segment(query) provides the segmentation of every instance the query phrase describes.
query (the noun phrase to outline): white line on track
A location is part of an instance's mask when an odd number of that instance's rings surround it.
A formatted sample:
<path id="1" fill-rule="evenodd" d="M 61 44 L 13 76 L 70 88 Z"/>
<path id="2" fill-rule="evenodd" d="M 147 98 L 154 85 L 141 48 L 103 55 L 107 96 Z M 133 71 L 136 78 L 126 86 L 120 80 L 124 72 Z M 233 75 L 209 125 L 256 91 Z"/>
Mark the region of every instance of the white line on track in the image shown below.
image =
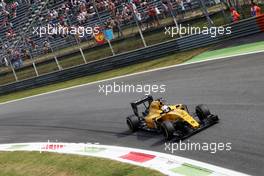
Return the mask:
<path id="1" fill-rule="evenodd" d="M 54 93 L 68 90 L 85 86 L 96 84 L 103 82 L 114 80 L 137 75 L 163 70 L 171 68 L 174 68 L 189 65 L 206 62 L 211 61 L 213 61 L 223 59 L 230 58 L 247 55 L 260 53 L 264 53 L 264 50 L 259 50 L 261 51 L 245 52 L 246 53 L 235 54 L 227 56 L 213 58 L 204 60 L 191 62 L 189 63 L 185 63 L 169 66 L 158 68 L 140 72 L 124 75 L 102 80 L 97 81 L 83 84 L 78 85 L 66 88 L 60 89 L 53 91 L 48 92 L 35 95 L 22 98 L 9 101 L 1 103 L 0 104 L 1 105 L 7 104 L 19 101 L 33 98 L 37 97 Z"/>
<path id="2" fill-rule="evenodd" d="M 5 102 L 4 103 L 0 103 L 0 105 L 2 105 L 27 99 L 34 98 L 40 96 L 54 93 L 58 92 L 72 89 L 84 86 L 86 86 L 99 83 L 116 79 L 124 78 L 126 77 L 138 75 L 151 72 L 168 69 L 170 68 L 174 68 L 182 66 L 194 64 L 211 61 L 216 60 L 224 59 L 227 58 L 231 58 L 240 56 L 253 54 L 262 53 L 264 52 L 264 50 L 260 51 L 248 52 L 221 57 L 213 58 L 205 60 L 200 61 L 196 61 L 188 63 L 186 63 L 170 66 L 154 69 L 126 75 L 115 77 L 103 80 L 93 82 L 79 85 L 67 88 L 57 90 L 45 93 L 35 95 L 23 98 Z M 182 158 L 180 159 L 183 161 L 188 161 L 189 163 L 198 164 L 201 166 L 213 169 L 215 169 L 221 172 L 232 175 L 244 175 L 244 174 L 231 170 L 221 167 L 212 165 L 202 162 L 189 159 L 183 157 L 175 156 L 174 157 Z M 137 149 L 138 151 L 142 151 L 150 153 L 151 151 Z M 160 153 L 158 154 L 161 156 L 168 156 L 168 154 Z"/>

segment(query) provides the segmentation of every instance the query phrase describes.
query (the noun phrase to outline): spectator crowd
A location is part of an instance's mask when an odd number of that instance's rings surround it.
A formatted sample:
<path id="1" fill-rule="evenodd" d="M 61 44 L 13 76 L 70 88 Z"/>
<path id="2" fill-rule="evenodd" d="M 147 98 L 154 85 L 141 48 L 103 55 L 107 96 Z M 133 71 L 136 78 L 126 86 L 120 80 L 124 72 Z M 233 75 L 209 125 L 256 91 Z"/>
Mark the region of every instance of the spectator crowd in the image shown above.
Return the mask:
<path id="1" fill-rule="evenodd" d="M 137 21 L 142 30 L 159 27 L 161 18 L 166 18 L 172 15 L 177 16 L 184 16 L 185 12 L 188 11 L 195 13 L 193 2 L 196 0 L 161 0 L 157 1 L 145 0 L 66 0 L 55 7 L 52 6 L 48 8 L 46 13 L 41 13 L 37 14 L 37 21 L 35 25 L 39 25 L 48 24 L 54 27 L 59 27 L 68 28 L 73 26 L 78 27 L 93 23 L 94 26 L 100 26 L 100 30 L 107 29 L 112 29 L 120 37 L 124 36 L 122 28 L 124 26 L 128 26 L 135 23 Z M 66 41 L 73 36 L 79 44 L 83 40 L 87 40 L 93 37 L 87 35 L 82 38 L 77 33 L 75 36 L 65 35 L 46 36 L 44 42 L 37 44 L 31 36 L 24 36 L 20 42 L 23 47 L 15 47 L 17 34 L 14 27 L 13 19 L 17 18 L 17 10 L 23 2 L 30 4 L 32 13 L 37 10 L 38 5 L 43 1 L 39 0 L 0 0 L 0 32 L 5 31 L 5 36 L 6 40 L 1 40 L 0 55 L 0 65 L 7 66 L 11 64 L 16 68 L 19 68 L 23 66 L 23 60 L 30 59 L 32 51 L 36 50 L 38 48 L 42 48 L 42 55 L 50 52 L 51 45 L 50 41 L 58 37 L 65 39 Z M 252 1 L 250 9 L 252 16 L 257 16 L 261 14 L 261 7 Z M 233 22 L 237 22 L 241 18 L 237 9 L 229 4 L 232 20 Z M 107 14 L 108 16 L 102 20 L 100 16 L 102 14 Z M 220 3 L 220 0 L 215 0 L 214 3 Z M 57 1 L 53 0 L 55 4 Z"/>

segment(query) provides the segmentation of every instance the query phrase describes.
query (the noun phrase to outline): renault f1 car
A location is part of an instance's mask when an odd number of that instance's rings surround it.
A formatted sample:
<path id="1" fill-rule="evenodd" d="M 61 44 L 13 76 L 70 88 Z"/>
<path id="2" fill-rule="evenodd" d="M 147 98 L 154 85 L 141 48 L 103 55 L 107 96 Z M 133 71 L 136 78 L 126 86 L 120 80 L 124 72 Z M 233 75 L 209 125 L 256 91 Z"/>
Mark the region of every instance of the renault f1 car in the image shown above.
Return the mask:
<path id="1" fill-rule="evenodd" d="M 188 109 L 186 105 L 182 104 L 170 105 L 165 105 L 164 100 L 160 99 L 154 100 L 150 95 L 131 103 L 132 109 L 134 114 L 126 118 L 126 122 L 131 132 L 135 132 L 141 130 L 163 133 L 166 140 L 170 140 L 175 137 L 179 140 L 185 139 L 192 135 L 197 133 L 210 126 L 211 126 L 219 121 L 218 116 L 211 113 L 206 105 L 197 105 L 195 109 L 195 113 L 190 114 Z"/>

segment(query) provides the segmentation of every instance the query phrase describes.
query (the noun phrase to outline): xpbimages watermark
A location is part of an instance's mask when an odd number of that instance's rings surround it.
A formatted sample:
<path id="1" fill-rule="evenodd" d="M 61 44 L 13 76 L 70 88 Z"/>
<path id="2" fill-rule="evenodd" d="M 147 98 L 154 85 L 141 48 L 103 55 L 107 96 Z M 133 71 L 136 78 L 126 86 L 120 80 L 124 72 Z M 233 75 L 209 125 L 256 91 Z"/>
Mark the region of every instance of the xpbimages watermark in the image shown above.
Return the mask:
<path id="1" fill-rule="evenodd" d="M 231 151 L 232 147 L 232 143 L 216 142 L 211 142 L 209 143 L 205 142 L 201 143 L 197 142 L 190 142 L 188 139 L 186 142 L 182 142 L 181 140 L 177 143 L 165 143 L 165 146 L 164 150 L 172 154 L 175 152 L 180 151 L 205 151 L 214 154 L 219 151 Z"/>
<path id="2" fill-rule="evenodd" d="M 39 151 L 40 153 L 47 152 L 54 152 L 71 151 L 77 148 L 81 152 L 90 152 L 96 150 L 96 146 L 98 151 L 100 144 L 99 142 L 90 143 L 92 142 L 80 143 L 68 143 L 66 148 L 66 146 L 65 143 L 58 142 L 57 140 L 54 142 L 47 140 L 49 141 L 44 143 L 39 146 Z"/>
<path id="3" fill-rule="evenodd" d="M 36 36 L 42 37 L 48 35 L 80 35 L 78 36 L 83 37 L 86 35 L 95 35 L 99 34 L 100 30 L 99 29 L 101 28 L 97 27 L 93 27 L 95 28 L 90 27 L 76 26 L 67 27 L 63 26 L 54 26 L 47 24 L 49 25 L 45 26 L 33 27 L 33 35 L 38 35 Z"/>
<path id="4" fill-rule="evenodd" d="M 131 84 L 126 84 L 122 82 L 120 83 L 113 82 L 112 84 L 99 85 L 98 88 L 98 92 L 107 95 L 117 93 L 143 93 L 147 95 L 149 95 L 152 93 L 164 93 L 166 90 L 166 85 L 162 84 L 161 85 L 153 84 L 135 84 L 137 85 Z"/>
<path id="5" fill-rule="evenodd" d="M 188 25 L 187 26 L 183 26 L 180 24 L 177 28 L 176 26 L 170 27 L 165 27 L 165 35 L 170 35 L 168 36 L 174 37 L 180 35 L 191 35 L 200 34 L 209 35 L 213 38 L 220 35 L 229 35 L 232 33 L 231 28 L 232 27 L 222 27 L 224 26 L 216 27 L 207 27 L 205 26 L 201 28 L 200 27 L 196 27 Z"/>

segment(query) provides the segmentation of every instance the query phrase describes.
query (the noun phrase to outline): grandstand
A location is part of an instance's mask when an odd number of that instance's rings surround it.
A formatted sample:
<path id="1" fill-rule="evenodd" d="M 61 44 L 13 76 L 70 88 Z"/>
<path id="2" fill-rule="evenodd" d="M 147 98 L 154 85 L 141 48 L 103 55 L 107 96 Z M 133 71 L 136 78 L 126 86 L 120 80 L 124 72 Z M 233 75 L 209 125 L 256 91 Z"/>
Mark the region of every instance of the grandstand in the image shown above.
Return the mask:
<path id="1" fill-rule="evenodd" d="M 104 27 L 110 25 L 116 34 L 127 29 L 132 29 L 136 27 L 136 19 L 140 22 L 141 28 L 148 29 L 150 21 L 149 9 L 154 8 L 158 19 L 172 18 L 174 14 L 178 20 L 188 18 L 190 15 L 195 17 L 198 11 L 205 13 L 201 2 L 205 2 L 207 8 L 220 3 L 218 0 L 193 0 L 189 1 L 181 0 L 156 0 L 140 1 L 134 0 L 131 8 L 131 3 L 124 0 L 109 1 L 109 0 L 102 1 L 98 0 L 77 1 L 49 0 L 34 0 L 30 1 L 22 0 L 16 1 L 0 2 L 0 40 L 1 44 L 0 53 L 0 65 L 4 67 L 12 65 L 17 69 L 22 68 L 25 61 L 32 63 L 40 57 L 49 53 L 74 46 L 90 41 L 94 43 L 94 36 L 88 34 L 82 38 L 76 35 L 56 35 L 52 36 L 48 35 L 40 37 L 39 35 L 34 34 L 34 28 L 49 25 L 56 26 L 60 25 L 65 27 L 74 26 L 93 27 L 97 26 Z M 224 3 L 217 7 L 217 11 L 224 11 L 229 4 Z M 17 60 L 20 60 L 21 63 L 13 65 Z M 119 35 L 124 39 L 128 36 Z M 162 28 L 160 27 L 154 25 L 154 28 Z M 56 58 L 55 55 L 49 59 Z M 6 71 L 1 73 L 5 75 Z M 135 11 L 132 13 L 131 9 Z"/>
<path id="2" fill-rule="evenodd" d="M 59 0 L 57 1 L 45 1 L 35 2 L 34 4 L 24 3 L 19 4 L 17 10 L 17 17 L 10 20 L 13 25 L 13 29 L 16 33 L 16 37 L 12 38 L 12 40 L 8 40 L 5 34 L 9 27 L 2 27 L 0 31 L 0 36 L 3 43 L 7 42 L 9 46 L 15 46 L 15 44 L 21 37 L 21 35 L 26 35 L 31 38 L 32 38 L 36 45 L 40 46 L 46 40 L 45 37 L 41 38 L 38 36 L 32 34 L 32 26 L 46 26 L 49 22 L 47 18 L 49 12 L 53 10 L 60 10 L 66 4 L 65 1 Z M 51 44 L 55 50 L 60 49 L 64 47 L 70 46 L 75 43 L 74 37 L 68 38 L 65 40 L 59 37 L 50 39 Z M 73 10 L 78 7 L 73 7 L 68 14 L 64 17 L 67 18 L 67 22 L 73 25 L 78 25 L 77 14 L 79 10 Z M 90 18 L 83 23 L 82 26 L 94 26 L 97 24 L 99 25 L 100 23 L 97 16 L 93 10 L 90 14 L 94 14 Z M 107 19 L 111 17 L 109 10 L 103 10 L 99 12 L 103 22 L 107 22 Z M 162 10 L 162 5 L 160 1 L 153 0 L 148 3 L 158 7 L 161 12 Z M 146 13 L 146 6 L 138 7 L 138 11 L 142 14 Z M 125 1 L 121 1 L 117 7 L 118 11 L 122 11 L 122 4 Z M 198 8 L 199 6 L 198 1 L 193 1 L 193 7 Z M 120 27 L 124 28 L 131 25 L 127 23 L 122 23 Z M 176 7 L 176 11 L 180 12 L 180 6 L 177 6 L 176 2 L 174 2 L 174 6 Z M 41 54 L 41 51 L 33 51 L 34 56 Z M 3 21 L 5 17 L 1 16 L 0 20 Z M 56 23 L 60 21 L 57 19 L 54 22 Z M 208 1 L 208 5 L 213 3 Z M 142 20 L 146 20 L 146 14 L 144 19 Z M 90 39 L 91 35 L 87 38 Z M 134 23 L 133 19 L 131 23 Z"/>

